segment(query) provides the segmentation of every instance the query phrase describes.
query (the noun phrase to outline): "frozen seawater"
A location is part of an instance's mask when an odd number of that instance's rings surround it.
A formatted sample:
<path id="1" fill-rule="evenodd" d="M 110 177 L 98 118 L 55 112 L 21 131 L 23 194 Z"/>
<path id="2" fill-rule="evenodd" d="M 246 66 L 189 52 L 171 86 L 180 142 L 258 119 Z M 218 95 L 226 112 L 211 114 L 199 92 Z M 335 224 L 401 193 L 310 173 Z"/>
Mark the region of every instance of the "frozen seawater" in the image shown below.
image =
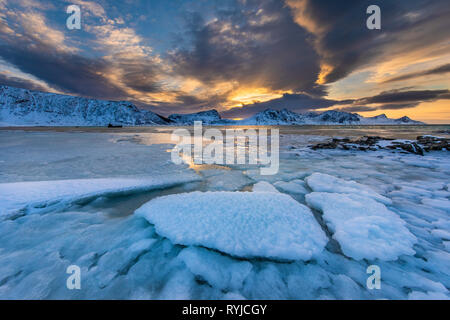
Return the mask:
<path id="1" fill-rule="evenodd" d="M 449 198 L 450 164 L 447 152 L 436 152 L 424 157 L 379 151 L 371 153 L 336 150 L 312 151 L 303 147 L 311 142 L 309 136 L 289 135 L 287 145 L 281 137 L 280 172 L 273 176 L 260 176 L 258 168 L 242 166 L 193 172 L 187 164 L 178 166 L 171 163 L 167 138 L 154 133 L 140 132 L 131 134 L 0 131 L 0 183 L 44 182 L 43 186 L 29 194 L 54 195 L 34 198 L 47 204 L 40 208 L 34 206 L 34 201 L 25 202 L 25 194 L 18 191 L 13 208 L 29 208 L 18 214 L 0 219 L 0 299 L 312 299 L 449 299 L 450 277 L 450 221 L 446 205 Z M 175 193 L 196 191 L 250 191 L 263 197 L 287 193 L 304 205 L 304 195 L 281 188 L 282 182 L 304 187 L 307 196 L 312 191 L 336 195 L 336 205 L 340 203 L 341 192 L 358 195 L 384 212 L 388 210 L 403 220 L 403 226 L 418 240 L 411 246 L 403 241 L 404 251 L 400 254 L 395 232 L 374 234 L 379 238 L 365 238 L 362 234 L 381 227 L 386 231 L 399 226 L 395 223 L 386 228 L 384 222 L 372 221 L 360 209 L 361 220 L 350 219 L 362 233 L 329 241 L 324 249 L 307 260 L 279 261 L 262 257 L 258 258 L 240 257 L 204 247 L 177 244 L 155 232 L 156 226 L 138 215 L 128 215 L 142 204 L 156 197 Z M 191 177 L 200 181 L 173 188 L 147 192 L 127 209 L 127 214 L 110 215 L 110 210 L 123 211 L 123 204 L 142 193 L 134 182 L 127 185 L 130 189 L 124 195 L 119 191 L 123 184 L 97 185 L 91 198 L 61 205 L 65 195 L 79 197 L 79 191 L 59 184 L 63 181 L 88 180 L 86 191 L 103 179 L 141 181 L 145 176 L 163 182 L 166 177 L 182 183 Z M 399 255 L 395 260 L 385 261 L 380 258 L 355 258 L 366 253 L 357 251 L 347 255 L 340 244 L 351 240 L 375 256 Z M 74 264 L 81 267 L 82 290 L 68 290 L 66 267 Z M 367 266 L 374 264 L 381 268 L 381 290 L 367 290 Z M 303 180 L 315 173 L 333 176 L 334 184 L 322 183 L 321 190 L 304 184 Z M 319 231 L 333 237 L 334 233 L 322 211 L 312 208 Z M 229 201 L 228 205 L 231 209 L 238 201 Z M 57 186 L 69 193 L 59 193 Z M 375 248 L 368 248 L 369 239 Z M 408 255 L 408 246 L 415 252 Z M 377 244 L 385 244 L 382 251 Z M 311 237 L 309 230 L 303 236 Z"/>
<path id="2" fill-rule="evenodd" d="M 327 238 L 312 214 L 309 208 L 300 204 L 289 196 L 279 193 L 241 192 L 194 192 L 155 198 L 135 211 L 137 215 L 145 217 L 150 223 L 154 224 L 158 234 L 171 240 L 174 244 L 191 245 L 198 245 L 218 250 L 234 256 L 251 258 L 256 257 L 262 257 L 275 259 L 308 260 L 322 251 L 327 242 Z"/>

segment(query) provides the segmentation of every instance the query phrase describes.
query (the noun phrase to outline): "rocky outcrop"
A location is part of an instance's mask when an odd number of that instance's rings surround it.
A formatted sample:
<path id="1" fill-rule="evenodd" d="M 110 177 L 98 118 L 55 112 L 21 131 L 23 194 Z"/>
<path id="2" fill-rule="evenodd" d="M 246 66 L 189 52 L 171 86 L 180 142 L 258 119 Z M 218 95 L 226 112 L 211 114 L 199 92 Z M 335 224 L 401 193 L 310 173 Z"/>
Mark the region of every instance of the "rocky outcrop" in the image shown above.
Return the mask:
<path id="1" fill-rule="evenodd" d="M 365 136 L 358 139 L 352 140 L 348 138 L 339 139 L 335 138 L 328 142 L 315 144 L 309 147 L 314 150 L 327 149 L 356 150 L 361 151 L 393 150 L 397 150 L 403 152 L 415 154 L 424 156 L 425 152 L 438 151 L 450 151 L 450 139 L 431 136 L 420 136 L 415 140 L 401 140 L 389 139 L 377 136 Z"/>

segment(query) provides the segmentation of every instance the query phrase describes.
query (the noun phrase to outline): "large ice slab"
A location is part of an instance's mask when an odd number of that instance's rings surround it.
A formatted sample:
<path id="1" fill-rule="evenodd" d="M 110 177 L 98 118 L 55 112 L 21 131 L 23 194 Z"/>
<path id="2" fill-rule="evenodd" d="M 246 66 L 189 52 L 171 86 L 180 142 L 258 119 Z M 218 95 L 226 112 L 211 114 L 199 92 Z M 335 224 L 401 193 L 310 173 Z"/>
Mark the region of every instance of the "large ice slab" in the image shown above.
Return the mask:
<path id="1" fill-rule="evenodd" d="M 149 222 L 155 225 L 157 233 L 167 238 L 176 244 L 187 245 L 196 245 L 214 249 L 237 257 L 259 257 L 290 260 L 308 260 L 322 251 L 327 242 L 326 236 L 317 222 L 309 208 L 297 202 L 289 196 L 280 193 L 252 192 L 194 192 L 161 197 L 151 200 L 136 211 L 138 215 L 145 217 Z"/>
<path id="2" fill-rule="evenodd" d="M 404 221 L 393 212 L 387 209 L 386 206 L 366 196 L 362 196 L 354 194 L 345 194 L 314 192 L 306 195 L 306 202 L 314 208 L 323 212 L 323 217 L 333 235 L 333 238 L 338 241 L 344 254 L 357 260 L 366 259 L 396 260 L 401 255 L 412 255 L 416 253 L 412 248 L 417 241 L 416 237 L 406 228 Z"/>
<path id="3" fill-rule="evenodd" d="M 41 210 L 49 206 L 62 205 L 66 205 L 87 198 L 106 195 L 144 191 L 166 188 L 180 184 L 195 181 L 199 179 L 196 175 L 189 173 L 181 175 L 163 176 L 159 177 L 129 178 L 80 179 L 65 180 L 45 181 L 5 183 L 0 183 L 0 217 L 3 216 L 17 213 L 18 210 L 26 209 L 31 210 Z"/>
<path id="4" fill-rule="evenodd" d="M 358 183 L 354 181 L 350 181 L 338 178 L 334 176 L 322 173 L 313 173 L 313 174 L 305 179 L 305 180 L 312 190 L 318 192 L 348 193 L 354 193 L 374 199 L 385 204 L 390 204 L 393 202 L 388 198 L 383 196 L 374 191 L 373 189 L 368 186 Z"/>

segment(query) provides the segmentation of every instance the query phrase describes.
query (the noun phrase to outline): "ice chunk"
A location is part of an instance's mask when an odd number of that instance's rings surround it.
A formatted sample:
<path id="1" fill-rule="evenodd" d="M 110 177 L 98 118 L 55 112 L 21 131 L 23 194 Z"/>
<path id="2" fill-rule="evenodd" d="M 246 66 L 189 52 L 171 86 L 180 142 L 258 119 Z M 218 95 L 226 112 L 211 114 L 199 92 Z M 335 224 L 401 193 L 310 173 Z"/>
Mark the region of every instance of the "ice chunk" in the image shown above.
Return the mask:
<path id="1" fill-rule="evenodd" d="M 390 199 L 383 196 L 374 191 L 373 189 L 365 185 L 363 185 L 354 181 L 350 181 L 338 178 L 327 174 L 319 173 L 313 173 L 313 174 L 305 179 L 305 180 L 312 190 L 318 192 L 348 193 L 354 193 L 374 199 L 385 204 L 391 204 L 392 202 Z"/>
<path id="2" fill-rule="evenodd" d="M 227 293 L 221 298 L 224 300 L 245 300 L 245 297 L 244 297 L 238 293 L 230 292 L 228 293 Z"/>
<path id="3" fill-rule="evenodd" d="M 405 222 L 382 204 L 370 198 L 353 194 L 322 193 L 314 192 L 306 196 L 306 200 L 309 205 L 323 212 L 323 216 L 328 226 L 333 233 L 333 238 L 339 242 L 344 254 L 357 260 L 366 259 L 396 260 L 401 254 L 412 255 L 416 252 L 411 248 L 417 241 L 416 237 L 410 233 L 405 226 Z"/>
<path id="4" fill-rule="evenodd" d="M 446 199 L 435 199 L 423 198 L 421 202 L 425 205 L 435 208 L 439 209 L 444 210 L 450 213 L 450 201 Z"/>
<path id="5" fill-rule="evenodd" d="M 190 245 L 197 245 L 215 249 L 239 257 L 260 257 L 289 260 L 307 260 L 322 251 L 327 242 L 327 238 L 308 207 L 300 204 L 289 196 L 281 193 L 233 192 L 193 192 L 161 197 L 151 200 L 136 211 L 138 215 L 145 217 L 149 222 L 155 225 L 157 233 L 169 239 L 175 244 Z"/>
<path id="6" fill-rule="evenodd" d="M 165 284 L 158 298 L 162 300 L 168 300 L 166 299 L 175 300 L 187 300 L 192 299 L 192 292 L 195 285 L 195 279 L 194 275 L 187 270 L 183 269 L 174 273 Z"/>
<path id="7" fill-rule="evenodd" d="M 239 290 L 242 286 L 243 282 L 250 272 L 252 268 L 251 262 L 243 261 L 238 261 L 207 249 L 194 247 L 188 247 L 180 252 L 179 257 L 186 265 L 191 272 L 197 276 L 201 277 L 205 280 L 212 286 L 221 290 Z"/>
<path id="8" fill-rule="evenodd" d="M 278 193 L 278 190 L 271 184 L 265 181 L 261 181 L 253 185 L 253 192 L 274 192 Z"/>
<path id="9" fill-rule="evenodd" d="M 308 193 L 308 191 L 305 187 L 305 185 L 304 181 L 297 179 L 288 182 L 280 181 L 275 183 L 274 185 L 278 188 L 282 190 L 284 192 L 295 194 L 304 194 Z"/>
<path id="10" fill-rule="evenodd" d="M 326 271 L 319 266 L 310 264 L 302 266 L 299 271 L 292 274 L 287 277 L 287 284 L 290 296 L 294 299 L 313 299 L 317 297 L 317 291 L 322 288 L 329 288 L 331 284 L 329 277 Z"/>
<path id="11" fill-rule="evenodd" d="M 288 295 L 288 289 L 283 279 L 283 275 L 280 271 L 275 264 L 265 264 L 261 269 L 256 272 L 252 272 L 247 279 L 245 283 L 244 287 L 242 291 L 247 298 L 254 300 L 262 299 L 265 297 L 270 297 L 270 299 L 285 299 Z"/>
<path id="12" fill-rule="evenodd" d="M 115 178 L 62 180 L 46 181 L 4 183 L 0 183 L 0 217 L 6 215 L 13 214 L 22 209 L 26 209 L 30 211 L 38 211 L 50 206 L 54 208 L 55 205 L 63 206 L 84 199 L 100 196 L 105 196 L 113 194 L 124 194 L 166 188 L 184 183 L 195 181 L 200 178 L 190 172 L 182 175 L 173 175 L 157 177 L 133 178 Z"/>
<path id="13" fill-rule="evenodd" d="M 408 295 L 408 299 L 411 300 L 448 300 L 450 299 L 446 294 L 438 292 L 428 292 L 426 293 L 418 291 L 413 291 Z"/>

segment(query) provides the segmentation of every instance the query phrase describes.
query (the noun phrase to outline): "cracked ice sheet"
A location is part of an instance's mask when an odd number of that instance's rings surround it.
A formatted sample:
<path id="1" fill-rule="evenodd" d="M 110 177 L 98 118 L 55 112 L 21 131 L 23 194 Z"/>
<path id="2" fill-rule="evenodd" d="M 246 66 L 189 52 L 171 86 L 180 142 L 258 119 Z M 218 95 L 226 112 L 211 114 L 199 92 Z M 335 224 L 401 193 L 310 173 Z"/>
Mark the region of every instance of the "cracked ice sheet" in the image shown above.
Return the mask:
<path id="1" fill-rule="evenodd" d="M 16 214 L 24 208 L 28 212 L 41 212 L 46 210 L 46 207 L 59 208 L 66 206 L 80 200 L 96 197 L 114 194 L 125 194 L 135 192 L 140 192 L 166 188 L 181 184 L 200 180 L 198 176 L 188 172 L 184 174 L 155 177 L 131 178 L 78 179 L 68 180 L 42 181 L 24 182 L 4 183 L 0 184 L 0 217 L 4 216 L 8 217 Z"/>
<path id="2" fill-rule="evenodd" d="M 308 260 L 322 251 L 328 240 L 309 208 L 300 204 L 288 195 L 272 192 L 194 192 L 160 197 L 152 200 L 136 210 L 136 214 L 146 218 L 150 223 L 154 224 L 159 235 L 166 237 L 175 244 L 205 246 L 235 256 L 248 258 L 260 257 L 283 260 Z"/>

